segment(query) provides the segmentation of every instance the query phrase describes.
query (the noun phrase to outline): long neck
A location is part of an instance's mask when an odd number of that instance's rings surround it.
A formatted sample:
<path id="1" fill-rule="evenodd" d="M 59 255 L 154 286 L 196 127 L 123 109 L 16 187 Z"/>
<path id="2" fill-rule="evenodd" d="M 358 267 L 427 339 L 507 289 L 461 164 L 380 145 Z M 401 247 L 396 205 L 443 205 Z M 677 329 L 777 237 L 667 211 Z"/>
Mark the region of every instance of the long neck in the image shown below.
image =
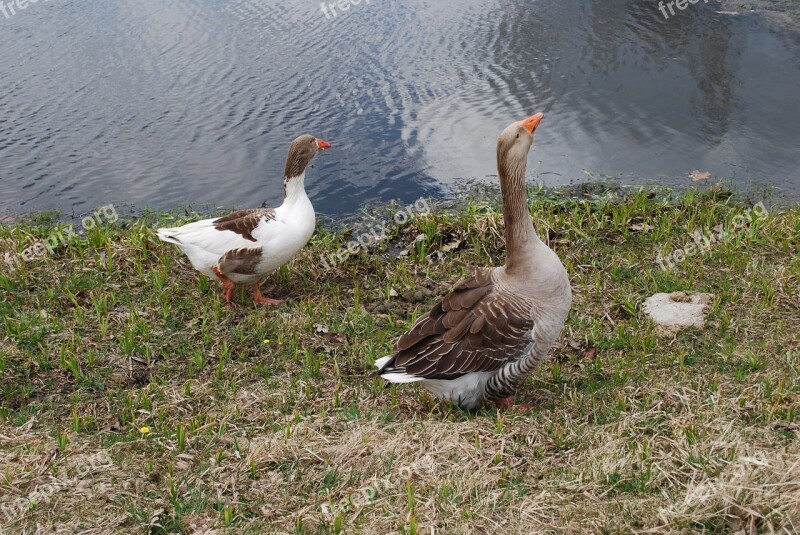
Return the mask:
<path id="1" fill-rule="evenodd" d="M 284 199 L 284 204 L 296 202 L 298 200 L 307 199 L 307 195 L 304 187 L 305 173 L 304 171 L 301 175 L 291 178 L 286 178 L 284 182 L 284 190 L 285 194 Z"/>
<path id="2" fill-rule="evenodd" d="M 527 158 L 511 162 L 508 158 L 498 157 L 498 166 L 503 204 L 504 231 L 507 255 L 506 260 L 506 271 L 512 271 L 528 267 L 533 258 L 535 246 L 541 241 L 533 225 L 528 206 L 528 197 L 525 179 L 527 164 Z"/>

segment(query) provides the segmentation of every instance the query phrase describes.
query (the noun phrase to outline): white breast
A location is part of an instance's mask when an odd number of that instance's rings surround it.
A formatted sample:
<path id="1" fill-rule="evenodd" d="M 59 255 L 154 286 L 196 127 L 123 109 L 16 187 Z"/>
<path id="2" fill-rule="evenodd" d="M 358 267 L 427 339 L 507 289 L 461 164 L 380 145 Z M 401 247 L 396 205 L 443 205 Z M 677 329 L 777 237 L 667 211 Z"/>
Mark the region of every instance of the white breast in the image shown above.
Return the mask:
<path id="1" fill-rule="evenodd" d="M 316 222 L 315 211 L 304 191 L 302 197 L 286 202 L 280 207 L 276 209 L 275 220 L 271 221 L 262 229 L 258 229 L 253 234 L 263 248 L 263 259 L 258 269 L 260 273 L 265 275 L 274 271 L 288 262 L 307 244 L 314 232 Z"/>

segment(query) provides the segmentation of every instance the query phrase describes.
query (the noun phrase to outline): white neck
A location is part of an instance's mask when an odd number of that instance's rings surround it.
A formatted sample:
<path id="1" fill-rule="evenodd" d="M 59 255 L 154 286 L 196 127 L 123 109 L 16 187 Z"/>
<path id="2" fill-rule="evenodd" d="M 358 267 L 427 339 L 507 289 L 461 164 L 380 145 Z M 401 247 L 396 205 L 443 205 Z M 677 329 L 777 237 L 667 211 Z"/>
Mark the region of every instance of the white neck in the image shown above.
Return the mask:
<path id="1" fill-rule="evenodd" d="M 285 193 L 284 204 L 290 204 L 303 199 L 307 199 L 307 195 L 304 187 L 305 173 L 300 175 L 300 176 L 285 180 Z"/>

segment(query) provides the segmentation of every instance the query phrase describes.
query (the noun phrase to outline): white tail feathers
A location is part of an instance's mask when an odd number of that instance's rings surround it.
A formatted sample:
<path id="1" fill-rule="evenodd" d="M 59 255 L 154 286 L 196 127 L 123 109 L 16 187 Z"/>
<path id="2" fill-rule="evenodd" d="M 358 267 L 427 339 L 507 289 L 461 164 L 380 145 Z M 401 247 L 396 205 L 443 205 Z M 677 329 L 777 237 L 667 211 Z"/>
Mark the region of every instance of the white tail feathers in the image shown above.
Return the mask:
<path id="1" fill-rule="evenodd" d="M 422 377 L 413 376 L 402 373 L 388 373 L 386 374 L 381 374 L 380 377 L 389 382 L 394 383 L 412 383 L 422 381 L 426 379 Z"/>
<path id="2" fill-rule="evenodd" d="M 385 356 L 375 361 L 375 365 L 378 369 L 379 371 L 382 370 L 391 359 L 393 357 L 389 356 Z"/>
<path id="3" fill-rule="evenodd" d="M 396 372 L 383 374 L 382 371 L 385 366 L 392 360 L 393 356 L 386 356 L 376 360 L 375 364 L 379 371 L 381 378 L 393 383 L 411 383 L 424 380 L 424 378 Z"/>
<path id="4" fill-rule="evenodd" d="M 160 239 L 165 242 L 172 243 L 177 245 L 181 245 L 181 242 L 176 238 L 173 235 L 177 229 L 167 228 L 157 229 L 157 234 Z"/>

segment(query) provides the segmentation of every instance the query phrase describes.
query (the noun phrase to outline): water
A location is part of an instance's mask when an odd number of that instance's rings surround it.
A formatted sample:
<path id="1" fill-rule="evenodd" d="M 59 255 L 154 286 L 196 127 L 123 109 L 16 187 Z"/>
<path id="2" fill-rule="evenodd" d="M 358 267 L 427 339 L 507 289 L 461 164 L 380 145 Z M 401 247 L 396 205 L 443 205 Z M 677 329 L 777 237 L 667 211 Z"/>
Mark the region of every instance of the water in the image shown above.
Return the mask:
<path id="1" fill-rule="evenodd" d="M 539 111 L 546 112 L 530 162 L 530 178 L 551 186 L 611 177 L 625 183 L 691 184 L 687 174 L 696 169 L 726 178 L 741 190 L 774 185 L 782 198 L 800 199 L 800 32 L 766 22 L 759 14 L 722 15 L 720 5 L 698 3 L 666 21 L 652 1 L 565 0 L 370 0 L 326 19 L 317 0 L 48 0 L 41 0 L 7 19 L 0 13 L 0 214 L 55 208 L 80 213 L 110 202 L 138 207 L 215 206 L 247 207 L 279 202 L 282 192 L 280 177 L 289 140 L 306 131 L 332 142 L 335 148 L 318 157 L 306 183 L 318 212 L 334 215 L 356 211 L 364 202 L 452 195 L 458 186 L 473 180 L 495 181 L 494 142 L 508 123 Z"/>

